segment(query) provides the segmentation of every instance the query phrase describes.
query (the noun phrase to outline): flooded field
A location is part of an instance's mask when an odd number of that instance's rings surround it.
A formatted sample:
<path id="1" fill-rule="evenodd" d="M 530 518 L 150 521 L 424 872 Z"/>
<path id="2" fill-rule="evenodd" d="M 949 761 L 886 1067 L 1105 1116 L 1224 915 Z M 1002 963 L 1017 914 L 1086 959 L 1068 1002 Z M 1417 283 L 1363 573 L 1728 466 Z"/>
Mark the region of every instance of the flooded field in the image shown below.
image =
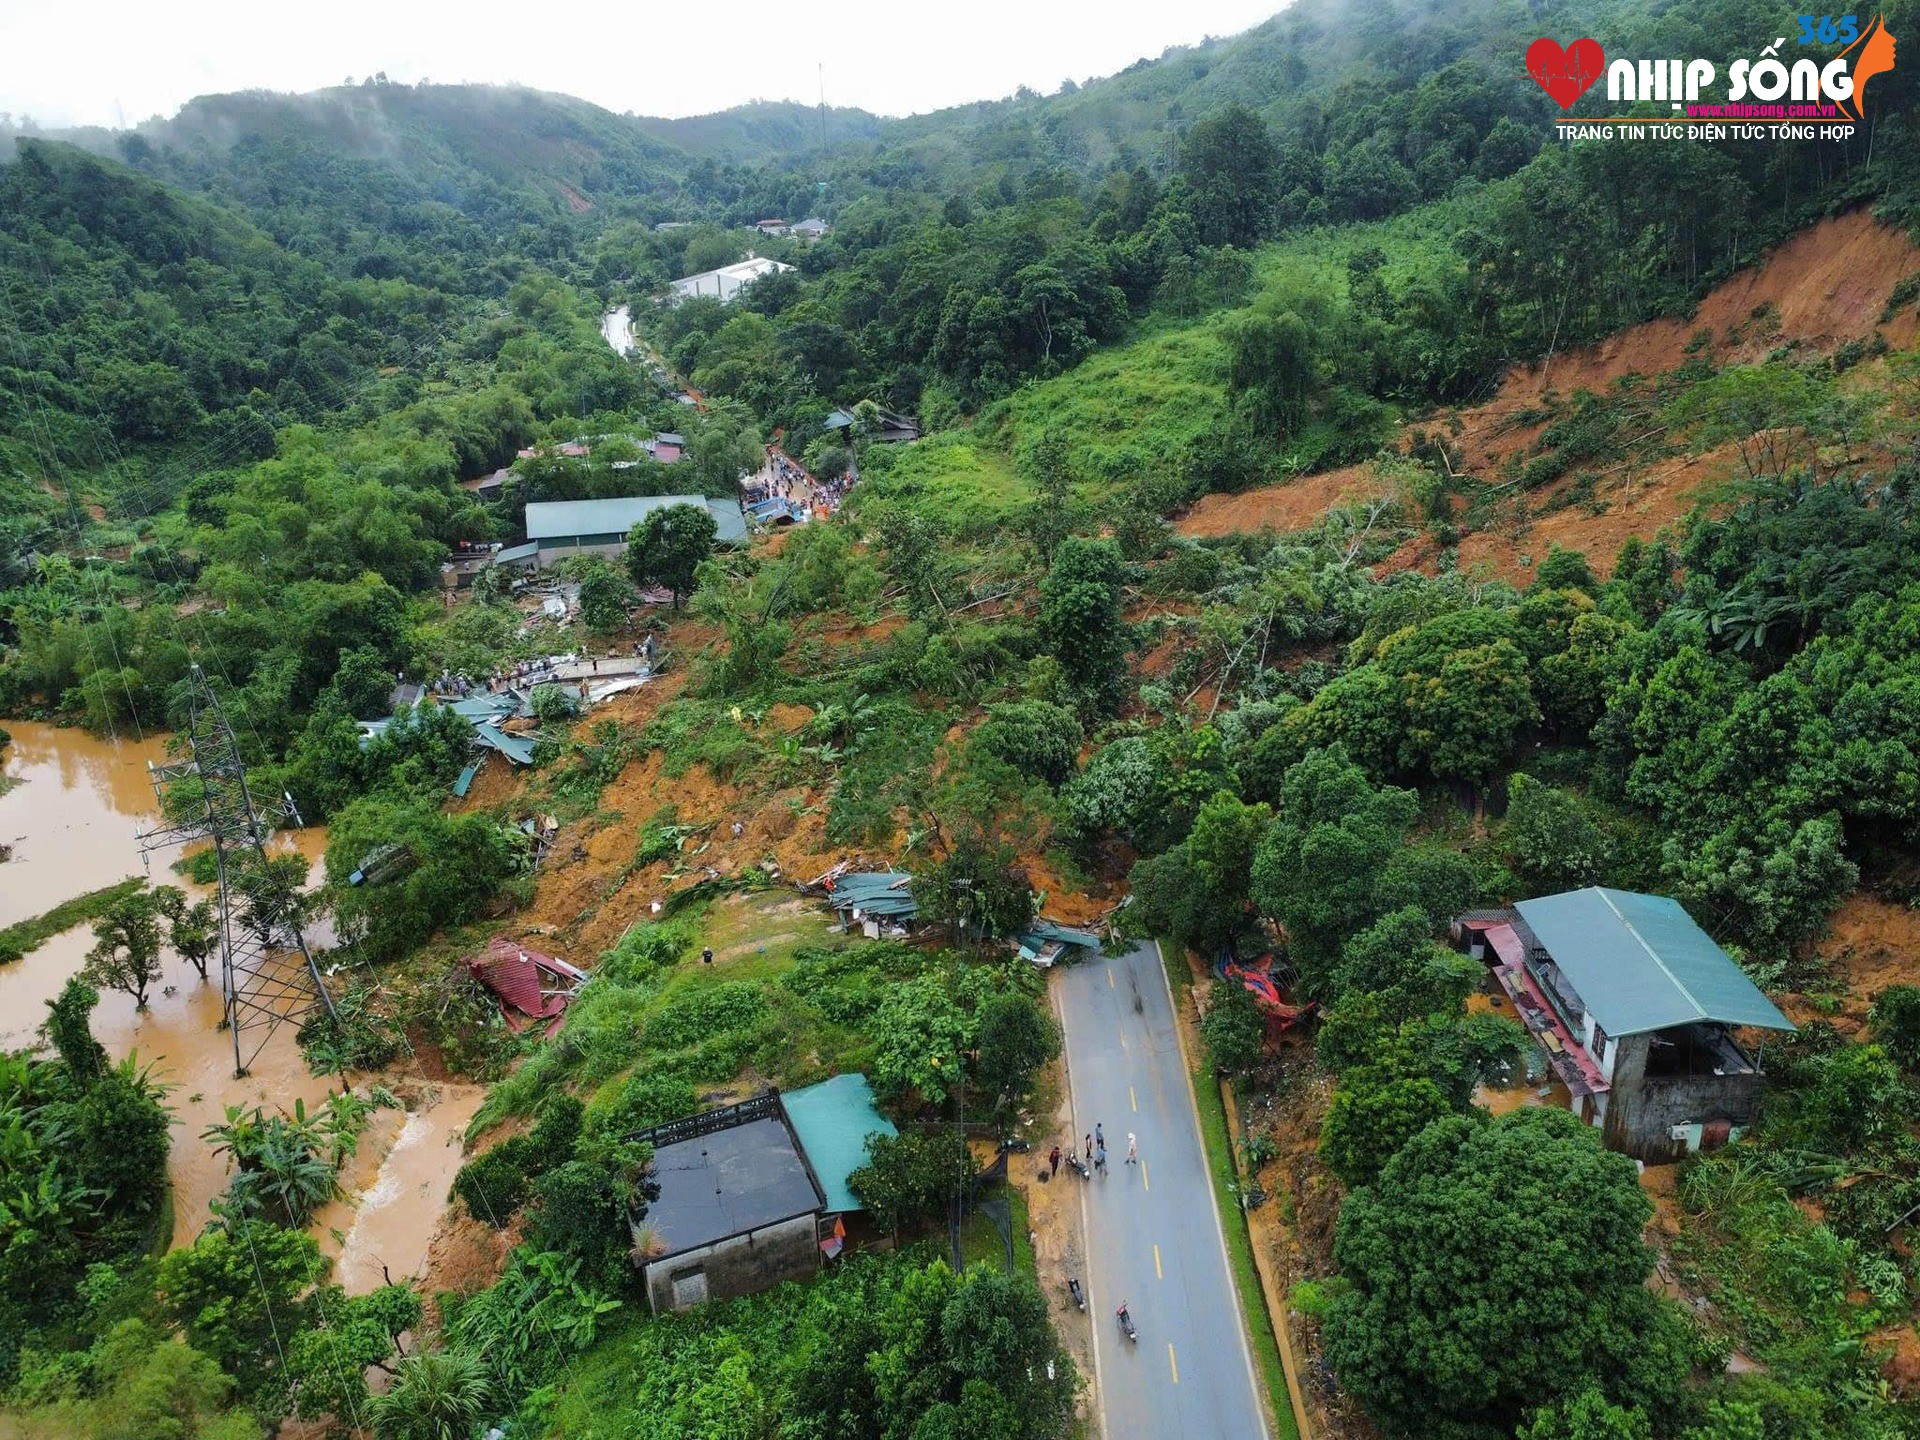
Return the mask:
<path id="1" fill-rule="evenodd" d="M 168 759 L 163 739 L 107 741 L 78 730 L 8 721 L 13 741 L 5 752 L 5 792 L 0 794 L 0 843 L 13 845 L 13 859 L 0 864 L 0 926 L 32 918 L 74 897 L 145 872 L 135 832 L 156 821 L 157 808 L 145 767 Z M 143 1015 L 128 995 L 105 991 L 92 1019 L 95 1034 L 116 1060 L 132 1053 L 171 1089 L 175 1244 L 189 1242 L 206 1224 L 209 1204 L 228 1184 L 225 1165 L 199 1137 L 233 1105 L 291 1109 L 298 1098 L 313 1106 L 338 1081 L 309 1073 L 289 1026 L 276 1031 L 242 1080 L 235 1078 L 231 1038 L 218 1028 L 222 1010 L 217 958 L 203 983 L 190 964 L 167 952 L 163 977 Z M 331 1205 L 318 1222 L 321 1243 L 340 1258 L 341 1279 L 357 1292 L 382 1284 L 382 1264 L 398 1279 L 419 1269 L 462 1155 L 457 1140 L 481 1099 L 480 1087 L 442 1085 L 411 1090 L 417 1109 L 378 1115 L 344 1181 L 355 1199 Z M 81 966 L 93 936 L 85 925 L 56 936 L 15 964 L 0 966 L 0 1050 L 33 1046 L 48 1002 Z M 323 826 L 277 837 L 318 867 L 327 840 Z M 149 861 L 154 882 L 185 884 L 171 869 L 180 851 L 156 852 Z M 316 947 L 329 939 L 324 924 L 309 932 Z"/>

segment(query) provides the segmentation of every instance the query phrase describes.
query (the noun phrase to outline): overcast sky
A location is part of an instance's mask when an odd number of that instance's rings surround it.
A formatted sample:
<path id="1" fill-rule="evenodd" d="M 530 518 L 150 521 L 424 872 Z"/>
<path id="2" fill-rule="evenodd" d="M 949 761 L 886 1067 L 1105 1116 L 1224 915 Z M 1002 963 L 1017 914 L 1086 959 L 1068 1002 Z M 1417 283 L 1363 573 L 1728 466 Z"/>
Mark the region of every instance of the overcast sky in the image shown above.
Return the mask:
<path id="1" fill-rule="evenodd" d="M 592 0 L 468 0 L 460 4 L 394 0 L 335 0 L 289 6 L 242 0 L 0 0 L 0 110 L 47 125 L 128 125 L 172 112 L 195 95 L 245 89 L 306 91 L 383 71 L 392 81 L 513 82 L 583 97 L 616 111 L 672 116 L 706 113 L 755 99 L 819 100 L 822 72 L 828 103 L 902 115 L 1010 93 L 1021 84 L 1049 92 L 1063 80 L 1108 74 L 1168 47 L 1246 29 L 1281 8 L 1280 0 L 724 0 L 720 3 L 596 3 Z"/>

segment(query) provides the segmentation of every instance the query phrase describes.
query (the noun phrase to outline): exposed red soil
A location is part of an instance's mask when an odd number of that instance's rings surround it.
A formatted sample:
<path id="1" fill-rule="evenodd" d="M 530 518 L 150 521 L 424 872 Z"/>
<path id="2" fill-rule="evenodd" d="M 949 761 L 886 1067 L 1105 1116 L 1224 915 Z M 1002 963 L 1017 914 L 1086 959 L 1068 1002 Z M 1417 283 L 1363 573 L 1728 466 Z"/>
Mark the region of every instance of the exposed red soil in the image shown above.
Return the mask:
<path id="1" fill-rule="evenodd" d="M 768 708 L 765 718 L 768 724 L 781 732 L 790 734 L 801 730 L 813 717 L 815 712 L 809 706 L 779 703 Z"/>
<path id="2" fill-rule="evenodd" d="M 1196 539 L 1267 530 L 1287 532 L 1309 528 L 1333 507 L 1379 494 L 1380 486 L 1370 465 L 1360 464 L 1234 494 L 1212 494 L 1202 497 L 1172 527 L 1179 533 Z"/>
<path id="3" fill-rule="evenodd" d="M 1889 985 L 1920 983 L 1920 911 L 1862 891 L 1851 895 L 1832 916 L 1826 937 L 1815 947 L 1818 956 L 1862 1010 Z"/>
<path id="4" fill-rule="evenodd" d="M 1114 908 L 1125 889 L 1111 894 L 1105 886 L 1097 885 L 1089 894 L 1070 889 L 1042 855 L 1023 855 L 1019 858 L 1033 889 L 1045 896 L 1040 912 L 1047 918 L 1071 926 L 1093 925 Z"/>
<path id="5" fill-rule="evenodd" d="M 1887 1326 L 1869 1337 L 1869 1343 L 1876 1349 L 1884 1349 L 1887 1353 L 1880 1372 L 1895 1391 L 1903 1397 L 1910 1398 L 1920 1394 L 1920 1331 L 1911 1323 Z"/>
<path id="6" fill-rule="evenodd" d="M 1706 354 L 1717 365 L 1756 362 L 1791 340 L 1813 355 L 1878 336 L 1894 351 L 1915 345 L 1920 315 L 1910 304 L 1883 325 L 1880 318 L 1894 285 L 1920 270 L 1920 250 L 1903 231 L 1881 224 L 1863 210 L 1822 222 L 1798 234 L 1708 294 L 1693 315 L 1638 324 L 1594 345 L 1511 370 L 1492 399 L 1420 426 L 1447 439 L 1460 473 L 1482 484 L 1499 484 L 1503 465 L 1527 453 L 1551 420 L 1543 412 L 1583 389 L 1603 395 L 1627 375 L 1658 376 L 1686 364 L 1696 334 L 1711 336 Z M 1741 472 L 1736 446 L 1727 445 L 1700 455 L 1661 459 L 1640 468 L 1614 466 L 1589 477 L 1578 471 L 1529 496 L 1515 492 L 1493 520 L 1459 541 L 1458 566 L 1521 582 L 1552 543 L 1584 551 L 1602 574 L 1628 537 L 1650 538 L 1686 515 L 1711 488 Z M 1231 495 L 1205 496 L 1174 528 L 1200 538 L 1266 529 L 1285 531 L 1307 529 L 1332 507 L 1376 494 L 1364 464 Z M 1441 549 L 1429 534 L 1411 540 L 1384 563 L 1386 570 L 1438 567 Z M 1566 504 L 1567 492 L 1590 478 L 1594 491 L 1587 503 Z"/>
<path id="7" fill-rule="evenodd" d="M 1772 249 L 1763 259 L 1711 290 L 1691 317 L 1662 319 L 1633 326 L 1593 346 L 1558 356 L 1541 365 L 1516 369 L 1508 377 L 1493 405 L 1535 403 L 1551 389 L 1566 395 L 1583 388 L 1601 393 L 1626 374 L 1654 375 L 1675 369 L 1685 361 L 1687 344 L 1700 329 L 1714 336 L 1714 358 L 1721 364 L 1758 360 L 1789 338 L 1823 352 L 1881 331 L 1891 348 L 1911 346 L 1916 332 L 1912 306 L 1883 328 L 1879 317 L 1896 282 L 1920 269 L 1920 250 L 1902 230 L 1879 223 L 1864 208 L 1814 225 Z M 1774 307 L 1772 320 L 1757 323 L 1753 312 L 1764 304 Z"/>
<path id="8" fill-rule="evenodd" d="M 824 817 L 813 808 L 814 797 L 799 788 L 754 792 L 717 780 L 700 764 L 678 777 L 667 777 L 659 751 L 631 763 L 602 794 L 597 815 L 563 829 L 543 870 L 526 922 L 567 937 L 585 954 L 611 947 L 632 924 L 652 914 L 652 904 L 714 875 L 737 875 L 773 859 L 787 878 L 811 877 L 837 859 L 824 836 Z M 646 821 L 671 804 L 679 824 L 701 828 L 679 855 L 641 867 L 634 865 L 640 831 Z M 743 827 L 740 836 L 731 832 L 736 820 Z M 620 818 L 606 824 L 609 812 Z"/>
<path id="9" fill-rule="evenodd" d="M 860 645 L 887 639 L 898 633 L 907 623 L 907 616 L 899 613 L 890 613 L 869 624 L 862 624 L 851 619 L 839 617 L 823 617 L 818 620 L 810 620 L 800 627 L 800 633 L 809 638 L 817 638 L 836 645 Z"/>
<path id="10" fill-rule="evenodd" d="M 463 1203 L 451 1201 L 429 1248 L 426 1266 L 418 1288 L 429 1304 L 429 1326 L 438 1326 L 436 1297 L 442 1293 L 471 1294 L 492 1284 L 497 1279 L 509 1249 L 517 1239 L 517 1223 L 501 1231 L 466 1214 Z"/>
<path id="11" fill-rule="evenodd" d="M 1619 479 L 1598 489 L 1595 506 L 1572 504 L 1543 513 L 1527 511 L 1524 499 L 1517 497 L 1505 522 L 1463 535 L 1455 551 L 1459 570 L 1524 585 L 1531 579 L 1531 570 L 1554 546 L 1586 553 L 1597 576 L 1607 577 L 1623 543 L 1629 538 L 1649 539 L 1683 521 L 1704 498 L 1742 472 L 1737 446 L 1731 441 L 1698 455 L 1674 457 L 1652 465 L 1632 479 Z M 1413 536 L 1377 568 L 1382 572 L 1436 568 L 1440 548 L 1430 532 Z M 1573 482 L 1567 481 L 1540 495 L 1543 501 Z"/>

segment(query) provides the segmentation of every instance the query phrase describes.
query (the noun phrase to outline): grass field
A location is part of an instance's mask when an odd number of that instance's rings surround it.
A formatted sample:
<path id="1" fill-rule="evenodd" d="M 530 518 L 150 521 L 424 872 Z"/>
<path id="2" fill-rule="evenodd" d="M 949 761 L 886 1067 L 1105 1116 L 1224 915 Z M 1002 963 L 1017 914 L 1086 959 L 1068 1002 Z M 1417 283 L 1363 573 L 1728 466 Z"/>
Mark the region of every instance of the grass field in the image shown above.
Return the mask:
<path id="1" fill-rule="evenodd" d="M 1006 520 L 1029 498 L 1017 462 L 1040 435 L 1051 431 L 1065 439 L 1083 500 L 1099 501 L 1134 479 L 1178 473 L 1194 440 L 1220 425 L 1233 400 L 1228 388 L 1226 326 L 1248 308 L 1328 307 L 1345 304 L 1348 258 L 1358 249 L 1376 246 L 1386 258 L 1380 274 L 1395 288 L 1435 279 L 1462 264 L 1450 240 L 1460 224 L 1443 202 L 1378 224 L 1299 232 L 1256 252 L 1243 303 L 1188 319 L 1156 314 L 1145 319 L 1128 342 L 1096 351 L 1069 372 L 1024 387 L 982 411 L 970 428 L 952 429 L 871 458 L 855 506 L 900 499 L 931 500 L 960 527 Z"/>
<path id="2" fill-rule="evenodd" d="M 910 445 L 870 448 L 850 504 L 859 513 L 875 505 L 909 500 L 924 513 L 939 515 L 958 533 L 1004 522 L 1029 500 L 1031 494 L 1006 451 L 970 433 L 956 430 L 938 433 Z"/>
<path id="3" fill-rule="evenodd" d="M 36 949 L 54 936 L 100 916 L 109 905 L 141 888 L 144 882 L 136 876 L 112 885 L 82 894 L 36 917 L 24 920 L 0 930 L 0 963 L 12 962 Z"/>

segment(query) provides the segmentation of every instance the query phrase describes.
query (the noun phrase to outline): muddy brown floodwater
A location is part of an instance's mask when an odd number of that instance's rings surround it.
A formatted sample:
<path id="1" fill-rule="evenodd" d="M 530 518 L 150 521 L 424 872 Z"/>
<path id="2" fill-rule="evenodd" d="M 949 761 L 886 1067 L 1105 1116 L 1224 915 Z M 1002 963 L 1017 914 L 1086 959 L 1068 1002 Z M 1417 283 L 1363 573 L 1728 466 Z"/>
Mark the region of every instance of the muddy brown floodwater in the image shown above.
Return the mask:
<path id="1" fill-rule="evenodd" d="M 154 822 L 158 811 L 145 768 L 168 758 L 163 738 L 103 740 L 81 730 L 10 721 L 0 805 L 0 842 L 13 844 L 13 859 L 0 864 L 0 926 L 31 918 L 73 897 L 145 872 L 135 831 Z M 199 1137 L 233 1105 L 289 1109 L 301 1098 L 311 1107 L 337 1082 L 308 1072 L 291 1026 L 275 1031 L 245 1078 L 234 1078 L 231 1039 L 218 1029 L 222 1008 L 217 963 L 204 983 L 189 964 L 169 953 L 145 1014 L 124 993 L 105 992 L 93 1016 L 94 1033 L 115 1059 L 134 1053 L 170 1091 L 175 1244 L 190 1243 L 208 1220 L 208 1205 L 228 1184 L 225 1162 Z M 344 1180 L 350 1197 L 327 1208 L 316 1224 L 324 1248 L 339 1258 L 339 1277 L 355 1294 L 382 1284 L 382 1265 L 398 1280 L 421 1269 L 461 1156 L 459 1136 L 482 1098 L 480 1086 L 399 1087 L 413 1099 L 410 1110 L 379 1112 Z M 80 967 L 93 939 L 83 925 L 54 937 L 17 963 L 0 967 L 0 1051 L 35 1045 L 48 1002 Z M 311 827 L 275 841 L 303 853 L 316 868 L 325 851 L 325 827 Z M 158 882 L 183 883 L 169 868 L 181 855 L 176 849 L 151 856 L 151 875 Z M 331 937 L 318 925 L 310 934 L 316 946 Z"/>

